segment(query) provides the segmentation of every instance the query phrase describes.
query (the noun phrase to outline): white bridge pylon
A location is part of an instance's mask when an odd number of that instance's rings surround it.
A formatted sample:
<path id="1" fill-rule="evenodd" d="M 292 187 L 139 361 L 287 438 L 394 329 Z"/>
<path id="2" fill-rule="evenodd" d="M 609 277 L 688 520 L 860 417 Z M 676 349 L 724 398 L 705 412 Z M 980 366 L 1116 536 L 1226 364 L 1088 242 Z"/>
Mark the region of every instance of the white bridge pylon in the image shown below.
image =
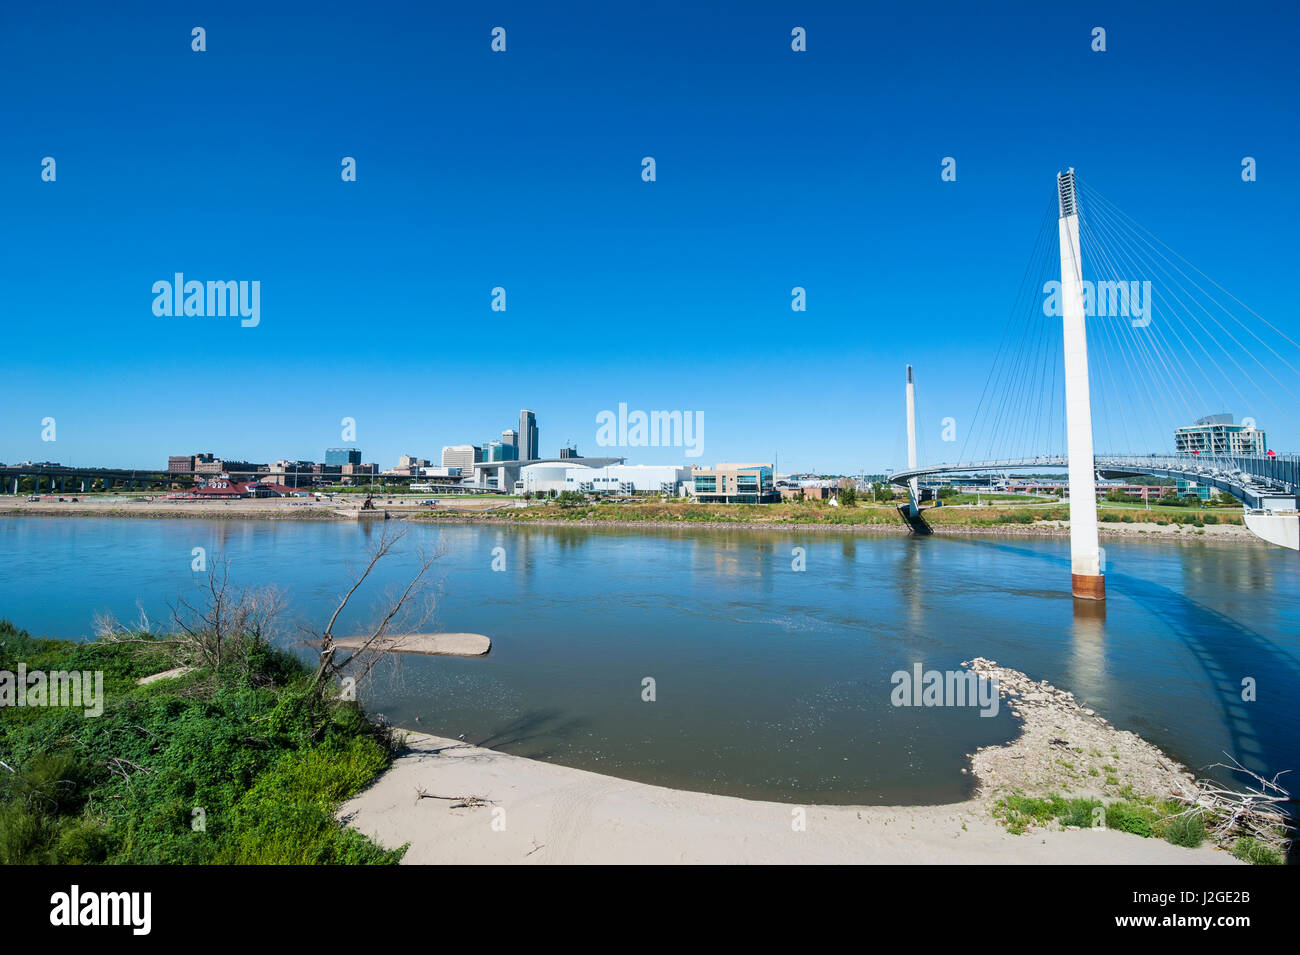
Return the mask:
<path id="1" fill-rule="evenodd" d="M 908 470 L 915 470 L 917 466 L 917 453 L 915 399 L 914 379 L 912 365 L 907 365 L 906 394 L 907 454 Z M 909 518 L 916 518 L 920 512 L 919 478 L 911 477 L 907 483 L 909 494 Z"/>
<path id="2" fill-rule="evenodd" d="M 1057 176 L 1063 327 L 1072 584 L 1073 596 L 1086 599 L 1105 599 L 1105 586 L 1100 561 L 1093 439 L 1082 272 L 1078 225 L 1078 202 L 1073 168 Z"/>
<path id="3" fill-rule="evenodd" d="M 1084 302 L 1078 220 L 1078 202 L 1073 168 L 1057 176 L 1065 378 L 1068 488 L 1070 507 L 1071 569 L 1072 592 L 1075 598 L 1098 600 L 1106 599 L 1099 544 L 1095 470 Z M 909 496 L 906 515 L 914 529 L 920 521 L 920 498 L 916 451 L 914 375 L 912 366 L 908 364 L 906 390 L 907 438 L 908 465 L 905 478 Z"/>
<path id="4" fill-rule="evenodd" d="M 1256 430 L 1250 445 L 1142 451 L 1165 443 L 1150 432 L 1120 453 L 1095 453 L 1092 399 L 1107 418 L 1107 387 L 1117 392 L 1124 440 L 1131 442 L 1124 413 L 1131 395 L 1145 389 L 1147 404 L 1193 421 L 1209 398 L 1233 392 L 1245 403 L 1271 404 L 1287 420 L 1292 412 L 1282 395 L 1300 400 L 1289 385 L 1300 372 L 1286 354 L 1300 344 L 1243 303 L 1100 195 L 1077 183 L 1073 168 L 1057 175 L 1060 282 L 1053 299 L 1056 312 L 1044 301 L 1041 314 L 1061 316 L 1061 346 L 1038 314 L 1037 283 L 1024 284 L 1005 342 L 1015 342 L 1014 328 L 1021 328 L 1021 340 L 1002 364 L 1003 345 L 975 412 L 977 421 L 986 395 L 1002 397 L 992 424 L 995 432 L 1005 419 L 1019 434 L 995 434 L 985 457 L 917 467 L 913 367 L 907 366 L 908 465 L 889 474 L 891 483 L 908 490 L 908 501 L 898 509 L 917 534 L 930 532 L 921 512 L 920 482 L 939 475 L 1046 468 L 1066 468 L 1070 516 L 1072 592 L 1078 598 L 1104 600 L 1106 588 L 1098 538 L 1097 481 L 1142 474 L 1175 479 L 1231 495 L 1243 503 L 1243 524 L 1259 539 L 1300 552 L 1300 454 L 1278 454 L 1266 447 L 1263 431 Z M 1151 326 L 1143 336 L 1127 343 L 1119 339 L 1124 323 L 1113 329 L 1098 320 L 1092 329 L 1098 376 L 1089 382 L 1088 316 L 1130 315 L 1123 297 L 1102 309 L 1089 293 L 1107 286 L 1135 294 L 1139 283 L 1147 292 L 1132 328 Z M 1046 213 L 1029 268 L 1039 267 L 1038 283 L 1052 274 L 1050 212 Z M 1123 277 L 1146 272 L 1159 278 L 1162 323 L 1152 324 L 1151 281 L 1128 281 Z M 1015 458 L 1027 434 L 1045 424 L 1047 428 L 1029 439 L 1046 453 Z M 1254 319 L 1244 321 L 1203 286 L 1218 290 Z M 1085 284 L 1081 258 L 1081 238 L 1098 281 Z M 1063 345 L 1065 406 L 1062 410 L 1055 367 Z M 1040 394 L 1023 377 L 1025 368 L 1038 370 Z M 1224 365 L 1202 342 L 1208 336 L 1228 360 Z M 1030 311 L 1020 311 L 1024 288 L 1029 288 Z M 1081 216 L 1080 188 L 1089 202 L 1088 216 Z M 1066 454 L 1060 454 L 1060 427 L 1066 430 Z M 1159 432 L 1145 417 L 1137 426 Z M 1179 261 L 1201 277 L 1201 282 L 1185 272 Z M 1229 334 L 1216 336 L 1208 323 Z M 1250 372 L 1257 367 L 1267 382 Z M 1057 282 L 1042 284 L 1044 294 Z"/>

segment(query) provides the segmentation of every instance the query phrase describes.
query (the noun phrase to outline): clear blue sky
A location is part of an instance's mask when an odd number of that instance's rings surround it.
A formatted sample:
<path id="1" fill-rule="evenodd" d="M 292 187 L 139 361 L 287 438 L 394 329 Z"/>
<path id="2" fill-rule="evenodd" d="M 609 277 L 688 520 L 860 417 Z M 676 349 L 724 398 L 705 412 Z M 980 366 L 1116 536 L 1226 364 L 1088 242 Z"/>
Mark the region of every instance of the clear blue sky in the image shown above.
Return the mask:
<path id="1" fill-rule="evenodd" d="M 969 416 L 978 397 L 1060 169 L 1068 166 L 1256 310 L 1295 337 L 1296 5 L 1048 4 L 695 4 L 105 3 L 5 4 L 0 17 L 0 278 L 4 326 L 0 362 L 0 460 L 48 459 L 81 465 L 162 466 L 168 454 L 205 450 L 255 461 L 322 457 L 350 415 L 365 458 L 390 467 L 403 451 L 437 459 L 441 445 L 495 438 L 528 406 L 537 412 L 544 454 L 568 439 L 594 454 L 597 412 L 618 407 L 704 411 L 704 462 L 780 458 L 781 470 L 880 471 L 903 460 L 903 365 L 916 364 L 927 447 L 939 445 L 940 418 Z M 247 330 L 233 319 L 154 317 L 151 284 L 180 270 L 189 278 L 261 281 L 261 325 Z M 1279 449 L 1300 448 L 1296 421 L 1263 420 Z M 682 461 L 680 450 L 629 449 L 632 462 Z M 1241 157 L 1258 158 L 1258 182 L 1241 182 Z M 790 312 L 790 289 L 807 288 L 808 312 Z M 340 181 L 341 157 L 357 158 L 358 182 Z M 507 53 L 490 52 L 492 27 L 507 28 Z M 507 288 L 507 313 L 489 310 L 492 287 Z M 790 51 L 792 27 L 807 28 L 808 52 Z M 207 53 L 191 52 L 191 27 L 207 29 Z M 957 158 L 957 182 L 940 181 L 942 157 Z M 641 181 L 641 157 L 656 157 L 658 181 Z M 57 182 L 40 181 L 42 157 L 57 159 Z M 1107 29 L 1107 52 L 1091 52 L 1092 27 Z M 40 441 L 44 417 L 57 419 L 57 442 Z"/>

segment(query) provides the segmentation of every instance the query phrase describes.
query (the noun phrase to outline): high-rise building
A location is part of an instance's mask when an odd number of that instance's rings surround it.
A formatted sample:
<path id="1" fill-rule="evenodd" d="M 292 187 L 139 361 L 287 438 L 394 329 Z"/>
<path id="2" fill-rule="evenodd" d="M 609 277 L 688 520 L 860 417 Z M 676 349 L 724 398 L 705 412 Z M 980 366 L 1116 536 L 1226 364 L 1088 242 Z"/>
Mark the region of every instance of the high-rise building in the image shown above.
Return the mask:
<path id="1" fill-rule="evenodd" d="M 441 455 L 441 466 L 446 467 L 457 467 L 466 472 L 472 470 L 474 464 L 482 461 L 482 451 L 478 446 L 470 445 L 444 446 Z"/>
<path id="2" fill-rule="evenodd" d="M 501 444 L 508 445 L 518 448 L 519 444 L 519 433 L 513 429 L 502 431 L 501 440 Z"/>
<path id="3" fill-rule="evenodd" d="M 519 459 L 519 449 L 516 445 L 493 441 L 483 448 L 481 459 L 485 462 L 500 461 L 513 461 Z"/>
<path id="4" fill-rule="evenodd" d="M 1181 453 L 1224 454 L 1263 454 L 1267 452 L 1267 435 L 1252 424 L 1234 424 L 1233 414 L 1227 413 L 1207 416 L 1197 420 L 1194 425 L 1181 427 L 1175 430 L 1175 451 Z"/>
<path id="5" fill-rule="evenodd" d="M 326 465 L 340 466 L 346 464 L 360 464 L 362 452 L 358 449 L 352 448 L 332 448 L 326 450 L 325 461 Z"/>
<path id="6" fill-rule="evenodd" d="M 572 459 L 580 457 L 579 453 L 575 446 L 560 447 L 559 456 L 560 459 Z"/>
<path id="7" fill-rule="evenodd" d="M 519 441 L 519 458 L 525 460 L 533 460 L 539 458 L 539 434 L 534 412 L 523 408 L 520 412 Z"/>

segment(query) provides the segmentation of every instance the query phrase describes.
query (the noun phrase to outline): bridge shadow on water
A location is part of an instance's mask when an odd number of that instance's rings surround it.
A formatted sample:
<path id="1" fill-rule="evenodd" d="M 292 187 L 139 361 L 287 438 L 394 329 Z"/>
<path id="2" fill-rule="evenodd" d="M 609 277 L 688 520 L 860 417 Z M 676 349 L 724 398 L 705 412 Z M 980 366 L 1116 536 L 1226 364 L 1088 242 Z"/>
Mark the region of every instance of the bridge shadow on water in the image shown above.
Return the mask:
<path id="1" fill-rule="evenodd" d="M 1288 810 L 1293 822 L 1300 820 L 1299 766 L 1277 765 L 1277 760 L 1295 748 L 1295 735 L 1283 713 L 1269 721 L 1251 713 L 1259 703 L 1242 701 L 1242 678 L 1250 676 L 1281 700 L 1292 701 L 1300 697 L 1300 663 L 1290 654 L 1247 625 L 1172 588 L 1138 576 L 1107 570 L 1106 579 L 1109 595 L 1127 597 L 1161 622 L 1191 654 L 1204 674 L 1222 716 L 1222 725 L 1231 740 L 1229 754 L 1245 767 L 1268 778 L 1280 770 L 1292 770 L 1278 781 L 1292 794 Z M 984 547 L 1060 568 L 1060 580 L 1068 581 L 1070 562 L 1068 558 L 1006 543 L 957 538 L 944 539 Z M 1087 615 L 1105 631 L 1105 607 L 1090 601 L 1075 601 L 1077 615 Z M 1223 773 L 1217 777 L 1241 784 L 1245 777 Z M 1062 599 L 1074 599 L 1062 589 Z"/>

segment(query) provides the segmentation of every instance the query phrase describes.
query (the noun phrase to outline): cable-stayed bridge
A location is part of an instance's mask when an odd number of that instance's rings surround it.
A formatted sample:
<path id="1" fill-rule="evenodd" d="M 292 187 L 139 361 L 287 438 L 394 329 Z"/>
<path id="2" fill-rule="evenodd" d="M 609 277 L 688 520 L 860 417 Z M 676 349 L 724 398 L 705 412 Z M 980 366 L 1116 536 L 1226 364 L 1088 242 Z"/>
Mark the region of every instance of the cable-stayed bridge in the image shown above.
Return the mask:
<path id="1" fill-rule="evenodd" d="M 1215 488 L 1241 500 L 1246 507 L 1258 510 L 1282 510 L 1300 494 L 1300 457 L 1293 455 L 1274 456 L 1258 455 L 1117 455 L 1095 454 L 1095 471 L 1104 478 L 1143 475 L 1180 479 Z M 904 485 L 915 479 L 936 475 L 1068 467 L 1068 455 L 1027 458 L 938 465 L 905 469 L 892 474 L 891 481 Z"/>
<path id="2" fill-rule="evenodd" d="M 1012 313 L 958 456 L 945 463 L 919 465 L 915 375 L 906 369 L 907 466 L 893 471 L 889 480 L 909 490 L 909 502 L 900 509 L 915 531 L 926 532 L 919 486 L 922 477 L 1065 467 L 1068 472 L 1073 593 L 1078 597 L 1104 599 L 1105 589 L 1098 542 L 1096 481 L 1137 474 L 1177 479 L 1228 494 L 1243 502 L 1245 526 L 1265 541 L 1300 551 L 1300 455 L 1278 454 L 1268 446 L 1264 419 L 1290 428 L 1300 407 L 1300 344 L 1246 305 L 1076 177 L 1073 169 L 1058 175 L 1056 193 L 1044 219 Z M 1233 406 L 1244 412 L 1240 425 L 1230 414 L 1206 415 Z M 1101 434 L 1106 447 L 1125 451 L 1095 452 L 1094 435 Z"/>

